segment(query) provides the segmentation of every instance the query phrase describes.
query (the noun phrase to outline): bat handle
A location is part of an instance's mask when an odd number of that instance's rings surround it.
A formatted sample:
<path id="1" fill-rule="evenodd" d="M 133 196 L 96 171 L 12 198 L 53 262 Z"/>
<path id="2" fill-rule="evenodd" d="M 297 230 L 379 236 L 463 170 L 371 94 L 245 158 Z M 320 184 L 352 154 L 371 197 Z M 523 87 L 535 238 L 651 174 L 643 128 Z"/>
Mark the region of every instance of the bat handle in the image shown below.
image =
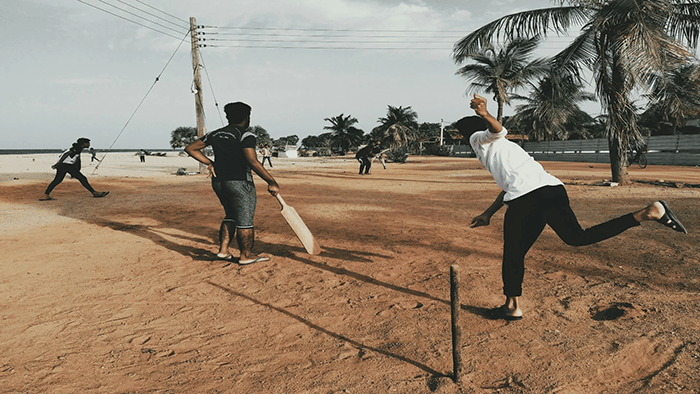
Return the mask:
<path id="1" fill-rule="evenodd" d="M 279 192 L 275 196 L 282 207 L 284 207 L 286 204 L 282 198 Z"/>

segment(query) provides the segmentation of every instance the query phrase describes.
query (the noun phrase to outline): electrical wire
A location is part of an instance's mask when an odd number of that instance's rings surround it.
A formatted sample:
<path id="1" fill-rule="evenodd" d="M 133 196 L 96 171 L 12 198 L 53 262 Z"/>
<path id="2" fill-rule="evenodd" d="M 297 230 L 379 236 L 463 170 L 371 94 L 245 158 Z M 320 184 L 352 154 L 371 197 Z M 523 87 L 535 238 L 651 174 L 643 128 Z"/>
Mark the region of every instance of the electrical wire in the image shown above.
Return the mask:
<path id="1" fill-rule="evenodd" d="M 176 49 L 168 60 L 165 65 L 161 71 L 155 79 L 153 83 L 146 93 L 143 98 L 120 131 L 115 139 L 109 147 L 107 151 L 103 156 L 94 169 L 92 173 L 94 174 L 102 163 L 109 152 L 123 133 L 146 99 L 153 89 L 156 83 L 159 82 L 160 78 L 163 74 L 168 66 L 171 62 L 177 52 L 190 34 L 189 30 L 186 35 L 182 38 L 180 43 Z"/>
<path id="2" fill-rule="evenodd" d="M 181 32 L 180 31 L 153 21 L 146 18 L 142 16 L 138 15 L 112 4 L 107 2 L 104 0 L 96 0 L 106 5 L 110 6 L 130 15 L 143 19 L 153 24 L 173 31 L 177 33 Z"/>
<path id="3" fill-rule="evenodd" d="M 179 40 L 180 38 L 169 33 L 156 29 L 152 27 L 130 19 L 99 7 L 81 0 L 76 0 L 79 2 L 101 11 L 102 11 L 111 15 L 127 21 L 143 27 L 154 31 L 162 34 Z M 189 30 L 188 33 L 189 35 Z"/>
<path id="4" fill-rule="evenodd" d="M 267 45 L 223 45 L 203 44 L 199 47 L 222 48 L 246 48 L 269 49 L 291 49 L 314 50 L 379 50 L 383 51 L 388 50 L 407 50 L 412 51 L 425 50 L 429 50 L 452 51 L 452 47 L 447 48 L 445 47 L 373 47 L 345 47 L 313 46 L 303 46 L 305 47 L 293 46 Z"/>
<path id="5" fill-rule="evenodd" d="M 129 4 L 122 0 L 115 0 L 118 2 L 135 9 L 165 22 L 168 23 L 172 24 L 178 27 L 183 28 L 183 26 L 180 25 L 176 23 L 165 19 L 149 12 L 141 9 L 133 5 Z M 184 27 L 186 28 L 190 27 L 188 26 Z"/>
<path id="6" fill-rule="evenodd" d="M 284 49 L 333 50 L 411 50 L 421 51 L 430 50 L 453 51 L 454 43 L 468 33 L 451 31 L 429 30 L 343 29 L 305 28 L 247 27 L 221 27 L 205 25 L 198 25 L 197 29 L 217 29 L 212 31 L 198 31 L 197 36 L 200 47 Z M 543 48 L 560 48 L 559 44 L 570 40 L 565 37 L 550 37 L 539 46 Z M 220 29 L 239 30 L 235 32 L 219 31 Z M 452 33 L 459 35 L 445 35 Z"/>
<path id="7" fill-rule="evenodd" d="M 160 12 L 171 17 L 175 19 L 183 22 L 187 24 L 189 24 L 189 21 L 182 19 L 166 12 L 152 6 L 140 0 L 134 0 L 137 2 L 150 8 Z"/>
<path id="8" fill-rule="evenodd" d="M 214 101 L 222 126 L 225 126 L 218 102 L 216 98 L 210 77 L 208 73 L 207 67 L 206 67 L 202 51 L 199 51 L 199 56 L 202 61 L 202 65 L 204 69 L 207 80 L 211 90 Z"/>

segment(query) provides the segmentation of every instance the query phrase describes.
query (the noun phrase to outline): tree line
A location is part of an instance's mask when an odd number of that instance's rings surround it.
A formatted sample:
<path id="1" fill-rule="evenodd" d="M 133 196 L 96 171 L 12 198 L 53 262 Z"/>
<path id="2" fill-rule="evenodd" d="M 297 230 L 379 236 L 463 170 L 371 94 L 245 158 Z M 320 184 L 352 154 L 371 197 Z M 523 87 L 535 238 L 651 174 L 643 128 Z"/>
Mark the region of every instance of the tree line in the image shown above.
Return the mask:
<path id="1" fill-rule="evenodd" d="M 496 116 L 511 132 L 521 134 L 534 141 L 605 137 L 608 141 L 613 182 L 628 183 L 627 152 L 647 135 L 679 133 L 688 119 L 700 117 L 700 62 L 695 54 L 700 38 L 700 3 L 694 0 L 558 0 L 558 6 L 520 12 L 499 18 L 477 29 L 457 42 L 453 50 L 453 59 L 460 67 L 456 73 L 469 81 L 467 94 L 474 92 L 490 95 L 497 104 Z M 342 114 L 326 119 L 328 132 L 303 138 L 302 147 L 326 154 L 343 154 L 371 140 L 381 141 L 382 145 L 397 150 L 422 150 L 425 143 L 434 142 L 442 125 L 417 122 L 417 113 L 410 107 L 388 107 L 387 116 L 378 119 L 379 124 L 367 134 L 354 126 L 359 122 L 353 116 Z M 570 44 L 552 57 L 532 59 L 535 49 L 551 34 L 563 34 L 574 29 L 579 32 Z M 603 115 L 593 118 L 579 107 L 586 101 L 600 101 Z M 513 101 L 520 101 L 512 117 L 505 119 L 502 110 Z M 449 143 L 460 139 L 449 125 L 444 130 L 445 140 Z M 594 88 L 593 94 L 584 90 L 588 83 Z M 523 96 L 515 93 L 524 90 L 528 91 Z"/>

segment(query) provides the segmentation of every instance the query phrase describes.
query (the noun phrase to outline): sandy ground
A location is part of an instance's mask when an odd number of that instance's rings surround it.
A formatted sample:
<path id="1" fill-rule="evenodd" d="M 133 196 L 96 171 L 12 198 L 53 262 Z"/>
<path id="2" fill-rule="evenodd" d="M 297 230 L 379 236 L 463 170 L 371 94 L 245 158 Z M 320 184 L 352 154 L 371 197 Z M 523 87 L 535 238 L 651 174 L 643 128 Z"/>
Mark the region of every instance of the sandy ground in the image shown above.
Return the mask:
<path id="1" fill-rule="evenodd" d="M 389 164 L 385 171 L 376 163 L 370 176 L 356 176 L 357 164 L 353 159 L 276 159 L 271 173 L 278 179 L 284 199 L 297 210 L 324 249 L 319 256 L 308 256 L 279 213 L 279 204 L 265 192 L 264 182 L 257 179 L 256 251 L 270 254 L 272 261 L 243 267 L 215 260 L 217 232 L 223 213 L 205 175 L 174 176 L 180 166 L 196 172 L 197 164 L 187 157 L 148 157 L 144 165 L 132 154 L 110 154 L 97 172 L 85 154 L 83 171 L 97 190 L 110 190 L 109 197 L 94 200 L 75 180 L 67 179 L 53 192 L 56 201 L 37 201 L 54 174 L 49 167 L 56 155 L 0 156 L 0 393 L 668 393 L 700 393 L 700 250 L 699 188 L 658 186 L 647 182 L 613 188 L 598 185 L 611 175 L 608 165 L 544 162 L 545 168 L 566 182 L 572 204 L 584 228 L 664 198 L 690 231 L 686 236 L 649 221 L 601 244 L 578 248 L 565 245 L 547 228 L 528 256 L 523 298 L 525 318 L 517 323 L 485 319 L 485 310 L 502 303 L 500 276 L 502 209 L 487 228 L 470 229 L 467 223 L 489 205 L 499 189 L 475 159 L 410 157 L 407 164 Z M 460 266 L 463 374 L 458 385 L 452 379 L 449 270 L 452 264 Z M 644 170 L 630 168 L 633 179 L 674 184 L 700 184 L 699 168 L 650 166 Z"/>

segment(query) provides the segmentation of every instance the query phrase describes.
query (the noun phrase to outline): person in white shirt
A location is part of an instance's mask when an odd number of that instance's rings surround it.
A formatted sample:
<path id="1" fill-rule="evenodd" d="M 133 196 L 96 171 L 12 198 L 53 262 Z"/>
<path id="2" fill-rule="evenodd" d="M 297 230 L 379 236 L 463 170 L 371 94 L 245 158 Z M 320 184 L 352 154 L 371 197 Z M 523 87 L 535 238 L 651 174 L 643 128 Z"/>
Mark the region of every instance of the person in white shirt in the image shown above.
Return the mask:
<path id="1" fill-rule="evenodd" d="M 506 299 L 504 305 L 489 310 L 489 316 L 494 319 L 519 320 L 523 315 L 519 302 L 524 274 L 524 257 L 548 224 L 565 243 L 575 246 L 589 245 L 615 236 L 632 227 L 640 225 L 642 221 L 655 220 L 677 231 L 688 234 L 684 227 L 663 200 L 657 201 L 638 211 L 627 214 L 587 229 L 582 228 L 570 206 L 568 197 L 562 182 L 550 174 L 517 144 L 506 139 L 507 131 L 487 110 L 487 99 L 475 94 L 469 106 L 479 115 L 461 118 L 454 126 L 469 140 L 475 155 L 491 174 L 502 190 L 489 208 L 472 220 L 471 228 L 489 225 L 491 218 L 504 204 L 508 206 L 504 221 L 504 237 L 502 271 L 503 289 Z"/>
<path id="2" fill-rule="evenodd" d="M 263 155 L 262 164 L 264 168 L 264 164 L 266 160 L 267 160 L 271 168 L 273 167 L 271 161 L 271 152 L 270 147 L 267 143 L 261 150 L 262 157 Z"/>

